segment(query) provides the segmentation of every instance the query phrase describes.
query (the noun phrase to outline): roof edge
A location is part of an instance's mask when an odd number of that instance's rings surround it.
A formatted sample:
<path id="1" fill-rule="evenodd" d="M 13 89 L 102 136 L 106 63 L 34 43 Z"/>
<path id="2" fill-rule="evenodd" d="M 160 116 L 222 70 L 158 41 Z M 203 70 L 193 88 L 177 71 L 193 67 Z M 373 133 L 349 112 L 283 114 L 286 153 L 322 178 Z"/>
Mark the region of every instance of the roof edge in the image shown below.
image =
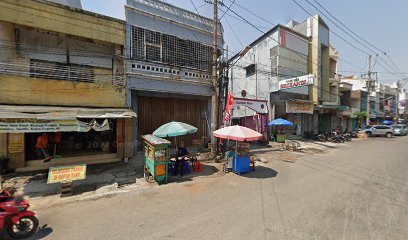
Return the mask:
<path id="1" fill-rule="evenodd" d="M 306 36 L 286 26 L 281 24 L 277 24 L 272 28 L 259 37 L 250 44 L 248 46 L 252 48 L 254 46 L 266 38 L 278 29 L 282 28 L 286 30 L 291 32 L 291 33 L 295 34 L 300 37 L 307 39 L 309 39 L 310 38 Z M 230 62 L 240 55 L 240 52 L 238 52 L 227 61 Z"/>

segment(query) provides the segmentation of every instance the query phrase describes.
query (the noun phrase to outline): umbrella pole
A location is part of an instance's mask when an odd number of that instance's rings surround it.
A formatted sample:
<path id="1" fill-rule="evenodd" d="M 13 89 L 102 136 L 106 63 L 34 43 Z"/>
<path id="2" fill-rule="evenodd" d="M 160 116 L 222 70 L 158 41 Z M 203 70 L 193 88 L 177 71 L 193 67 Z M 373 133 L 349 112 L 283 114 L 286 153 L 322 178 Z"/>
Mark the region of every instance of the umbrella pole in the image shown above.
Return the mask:
<path id="1" fill-rule="evenodd" d="M 236 140 L 235 151 L 234 164 L 235 170 L 236 172 L 236 164 L 237 152 L 238 144 L 238 140 Z"/>
<path id="2" fill-rule="evenodd" d="M 235 156 L 237 156 L 237 149 L 238 143 L 237 145 L 238 140 L 236 140 L 235 151 Z"/>
<path id="3" fill-rule="evenodd" d="M 178 150 L 177 137 L 175 136 L 174 138 L 175 142 L 176 156 L 178 152 Z"/>

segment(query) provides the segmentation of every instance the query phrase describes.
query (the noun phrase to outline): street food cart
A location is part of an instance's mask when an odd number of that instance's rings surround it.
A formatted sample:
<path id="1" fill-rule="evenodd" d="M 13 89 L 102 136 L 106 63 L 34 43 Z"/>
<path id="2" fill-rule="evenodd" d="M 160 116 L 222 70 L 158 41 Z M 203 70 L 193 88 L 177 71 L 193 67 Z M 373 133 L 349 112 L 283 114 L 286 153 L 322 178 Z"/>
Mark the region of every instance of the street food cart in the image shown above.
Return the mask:
<path id="1" fill-rule="evenodd" d="M 145 162 L 144 169 L 144 176 L 148 182 L 150 175 L 160 184 L 164 182 L 167 183 L 168 179 L 168 167 L 170 156 L 170 152 L 169 147 L 171 143 L 170 141 L 151 135 L 142 136 L 143 140 L 144 162 Z"/>
<path id="2" fill-rule="evenodd" d="M 285 143 L 286 139 L 286 131 L 281 129 L 279 129 L 278 131 L 277 129 L 276 138 L 276 142 L 281 143 Z"/>
<path id="3" fill-rule="evenodd" d="M 293 123 L 289 121 L 284 119 L 279 118 L 274 120 L 273 120 L 267 125 L 278 127 L 276 130 L 276 142 L 280 143 L 284 143 L 286 139 L 286 131 L 281 127 L 284 126 L 291 126 L 295 125 Z"/>
<path id="4" fill-rule="evenodd" d="M 235 146 L 235 152 L 232 161 L 232 171 L 238 174 L 250 172 L 250 170 L 249 141 L 256 141 L 262 138 L 263 135 L 251 129 L 236 125 L 234 126 L 230 126 L 219 129 L 216 131 L 214 131 L 214 136 L 219 138 L 224 139 L 234 140 L 236 145 Z M 238 141 L 241 141 L 241 143 L 238 144 Z M 243 143 L 242 141 L 247 141 Z"/>
<path id="5" fill-rule="evenodd" d="M 234 156 L 232 163 L 232 171 L 238 174 L 249 172 L 250 172 L 250 155 L 249 157 L 250 144 L 247 142 L 240 142 L 236 144 L 238 148 L 237 151 L 236 156 Z"/>

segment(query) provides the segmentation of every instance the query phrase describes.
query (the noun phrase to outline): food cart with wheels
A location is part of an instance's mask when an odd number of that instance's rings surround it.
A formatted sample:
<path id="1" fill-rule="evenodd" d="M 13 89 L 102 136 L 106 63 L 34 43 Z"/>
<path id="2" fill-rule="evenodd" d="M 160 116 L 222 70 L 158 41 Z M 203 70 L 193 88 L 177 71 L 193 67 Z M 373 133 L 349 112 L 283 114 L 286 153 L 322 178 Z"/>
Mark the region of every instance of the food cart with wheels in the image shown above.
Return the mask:
<path id="1" fill-rule="evenodd" d="M 256 141 L 262 139 L 263 135 L 251 129 L 241 126 L 236 125 L 234 126 L 230 126 L 219 129 L 216 131 L 214 131 L 214 136 L 223 139 L 235 140 L 235 151 L 234 155 L 232 159 L 232 171 L 238 174 L 250 172 L 250 160 L 249 151 L 250 149 L 248 141 Z M 238 144 L 238 140 L 242 142 Z M 247 141 L 243 143 L 242 141 Z"/>
<path id="2" fill-rule="evenodd" d="M 289 121 L 284 119 L 279 118 L 274 120 L 273 120 L 267 125 L 277 127 L 276 132 L 276 142 L 281 143 L 285 143 L 286 137 L 286 132 L 283 128 L 282 130 L 282 126 L 291 126 L 295 125 L 293 123 Z"/>
<path id="3" fill-rule="evenodd" d="M 238 174 L 249 172 L 250 172 L 250 155 L 249 157 L 250 144 L 247 142 L 240 142 L 238 143 L 237 144 L 237 151 L 236 156 L 234 156 L 232 163 L 232 171 Z"/>
<path id="4" fill-rule="evenodd" d="M 143 140 L 144 160 L 145 163 L 144 168 L 144 176 L 148 182 L 150 176 L 152 176 L 156 182 L 160 183 L 167 183 L 168 179 L 168 166 L 170 158 L 170 152 L 169 147 L 171 143 L 170 141 L 151 135 L 142 136 Z"/>

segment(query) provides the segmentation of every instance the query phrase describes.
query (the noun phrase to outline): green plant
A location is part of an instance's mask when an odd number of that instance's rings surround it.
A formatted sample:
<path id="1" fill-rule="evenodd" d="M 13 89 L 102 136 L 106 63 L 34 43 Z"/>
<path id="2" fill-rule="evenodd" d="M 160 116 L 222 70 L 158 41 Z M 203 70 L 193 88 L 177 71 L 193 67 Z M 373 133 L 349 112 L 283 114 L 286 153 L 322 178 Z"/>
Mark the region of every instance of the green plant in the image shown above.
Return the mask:
<path id="1" fill-rule="evenodd" d="M 361 123 L 364 117 L 365 119 L 368 115 L 367 112 L 363 111 L 364 112 L 354 112 L 353 114 L 353 118 L 357 118 L 358 120 L 358 127 L 361 127 Z"/>

